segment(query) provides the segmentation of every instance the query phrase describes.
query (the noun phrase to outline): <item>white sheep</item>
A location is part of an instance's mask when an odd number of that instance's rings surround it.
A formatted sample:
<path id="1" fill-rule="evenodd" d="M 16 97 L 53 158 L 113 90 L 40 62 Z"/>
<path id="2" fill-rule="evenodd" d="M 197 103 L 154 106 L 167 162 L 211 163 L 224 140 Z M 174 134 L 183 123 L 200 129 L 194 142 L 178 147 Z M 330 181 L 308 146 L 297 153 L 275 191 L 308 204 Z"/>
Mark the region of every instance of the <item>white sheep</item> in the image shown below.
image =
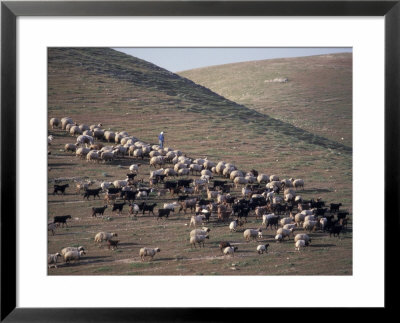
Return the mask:
<path id="1" fill-rule="evenodd" d="M 51 129 L 58 128 L 60 124 L 60 120 L 57 118 L 51 118 L 50 121 L 50 126 L 53 128 Z"/>
<path id="2" fill-rule="evenodd" d="M 294 220 L 290 217 L 285 217 L 287 218 L 282 218 L 280 221 L 281 226 L 283 226 L 287 224 L 291 224 L 293 221 Z"/>
<path id="3" fill-rule="evenodd" d="M 54 136 L 53 135 L 49 135 L 48 138 L 48 145 L 51 145 L 51 143 L 54 139 Z"/>
<path id="4" fill-rule="evenodd" d="M 247 187 L 243 187 L 241 191 L 243 197 L 248 197 L 252 192 L 252 190 L 251 189 Z"/>
<path id="5" fill-rule="evenodd" d="M 243 177 L 238 176 L 236 177 L 235 177 L 233 181 L 234 181 L 235 187 L 236 188 L 238 188 L 239 185 L 244 185 L 248 184 L 248 180 Z"/>
<path id="6" fill-rule="evenodd" d="M 276 234 L 275 238 L 276 242 L 280 242 L 284 239 L 283 238 L 282 234 Z"/>
<path id="7" fill-rule="evenodd" d="M 296 204 L 301 203 L 302 203 L 303 200 L 301 196 L 300 195 L 296 195 L 295 198 L 295 200 L 294 200 Z"/>
<path id="8" fill-rule="evenodd" d="M 138 173 L 139 171 L 140 164 L 133 164 L 129 166 L 129 171 L 132 173 Z"/>
<path id="9" fill-rule="evenodd" d="M 85 251 L 85 248 L 82 246 L 78 246 L 80 247 L 66 247 L 61 250 L 61 255 L 64 256 L 67 252 L 72 251 Z"/>
<path id="10" fill-rule="evenodd" d="M 90 151 L 90 149 L 89 148 L 81 147 L 77 149 L 75 155 L 76 153 L 76 156 L 81 158 L 82 159 L 86 157 L 86 156 Z"/>
<path id="11" fill-rule="evenodd" d="M 70 134 L 73 135 L 82 135 L 82 131 L 79 126 L 71 126 L 71 128 L 69 130 Z"/>
<path id="12" fill-rule="evenodd" d="M 114 152 L 101 152 L 100 158 L 105 162 L 108 161 L 113 161 L 115 156 Z"/>
<path id="13" fill-rule="evenodd" d="M 71 261 L 72 260 L 78 260 L 86 253 L 83 250 L 81 251 L 69 251 L 65 253 L 64 257 L 64 261 L 67 262 Z"/>
<path id="14" fill-rule="evenodd" d="M 318 219 L 316 216 L 312 215 L 309 215 L 305 216 L 304 222 L 305 221 L 317 221 Z"/>
<path id="15" fill-rule="evenodd" d="M 190 237 L 190 244 L 194 246 L 196 249 L 196 243 L 200 244 L 199 245 L 200 248 L 202 243 L 203 247 L 204 247 L 204 243 L 205 239 L 209 239 L 209 235 L 207 234 L 205 235 L 195 235 Z"/>
<path id="16" fill-rule="evenodd" d="M 238 170 L 235 170 L 231 172 L 230 175 L 230 179 L 233 180 L 237 177 L 243 177 L 244 179 L 244 175 L 242 171 Z"/>
<path id="17" fill-rule="evenodd" d="M 61 119 L 61 123 L 63 131 L 64 130 L 66 130 L 66 126 L 69 124 L 73 124 L 74 123 L 72 119 L 69 117 L 65 117 Z"/>
<path id="18" fill-rule="evenodd" d="M 105 181 L 101 183 L 100 186 L 104 192 L 106 190 L 112 185 L 113 185 L 112 182 L 107 182 Z"/>
<path id="19" fill-rule="evenodd" d="M 255 239 L 256 241 L 259 236 L 259 233 L 263 234 L 262 233 L 262 229 L 260 228 L 258 229 L 246 229 L 243 234 L 246 241 L 250 241 L 250 239 Z"/>
<path id="20" fill-rule="evenodd" d="M 299 188 L 303 188 L 304 190 L 304 181 L 301 179 L 295 179 L 291 178 L 290 180 L 292 181 L 292 184 L 295 189 Z"/>
<path id="21" fill-rule="evenodd" d="M 246 175 L 245 178 L 248 182 L 248 183 L 253 184 L 251 183 L 256 183 L 257 180 L 256 177 L 255 177 L 252 175 Z"/>
<path id="22" fill-rule="evenodd" d="M 285 188 L 289 188 L 292 187 L 292 181 L 289 179 L 283 179 L 282 181 L 281 179 L 281 183 Z"/>
<path id="23" fill-rule="evenodd" d="M 57 254 L 48 254 L 48 266 L 49 264 L 48 268 L 51 268 L 54 263 L 54 267 L 57 268 L 57 263 L 58 257 L 61 257 L 61 254 L 59 253 L 55 253 Z"/>
<path id="24" fill-rule="evenodd" d="M 269 180 L 271 182 L 275 181 L 279 181 L 279 176 L 277 175 L 270 175 Z"/>
<path id="25" fill-rule="evenodd" d="M 94 144 L 94 138 L 90 136 L 86 135 L 81 135 L 79 136 L 78 136 L 76 141 L 76 145 L 84 145 L 82 144 L 90 145 Z"/>
<path id="26" fill-rule="evenodd" d="M 288 237 L 288 239 L 290 239 L 290 235 L 293 235 L 293 228 L 291 229 L 286 229 L 280 228 L 278 229 L 276 234 L 278 235 L 282 235 L 282 239 L 285 239 L 283 238 Z"/>
<path id="27" fill-rule="evenodd" d="M 126 180 L 115 180 L 113 183 L 114 187 L 116 188 L 120 188 L 124 187 L 128 185 L 128 181 Z"/>
<path id="28" fill-rule="evenodd" d="M 295 243 L 296 242 L 300 240 L 304 240 L 307 246 L 310 242 L 311 244 L 311 238 L 306 234 L 297 234 L 294 239 Z"/>
<path id="29" fill-rule="evenodd" d="M 111 131 L 108 131 L 108 130 L 104 132 L 104 138 L 109 142 L 113 141 L 114 143 L 115 139 L 115 133 Z"/>
<path id="30" fill-rule="evenodd" d="M 278 216 L 273 213 L 269 213 L 271 214 L 263 214 L 262 217 L 263 221 L 262 222 L 263 225 L 266 225 L 269 219 L 277 217 Z"/>
<path id="31" fill-rule="evenodd" d="M 230 232 L 235 231 L 236 231 L 236 229 L 238 225 L 238 220 L 235 220 L 229 223 L 231 224 L 229 226 Z"/>
<path id="32" fill-rule="evenodd" d="M 93 131 L 94 129 L 102 127 L 102 124 L 100 123 L 96 125 L 91 125 L 90 124 L 89 129 Z"/>
<path id="33" fill-rule="evenodd" d="M 203 166 L 201 165 L 195 164 L 191 164 L 190 163 L 189 168 L 193 175 L 194 172 L 198 173 L 202 171 L 203 170 Z"/>
<path id="34" fill-rule="evenodd" d="M 113 237 L 118 236 L 117 233 L 100 232 L 98 232 L 95 236 L 94 241 L 97 242 L 102 242 L 104 239 L 105 241 L 109 240 Z"/>
<path id="35" fill-rule="evenodd" d="M 164 203 L 163 208 L 166 209 L 170 209 L 174 212 L 176 207 L 180 206 L 179 205 L 179 203 L 178 202 L 174 202 L 172 203 Z"/>
<path id="36" fill-rule="evenodd" d="M 48 231 L 52 231 L 52 235 L 56 234 L 54 232 L 57 227 L 57 223 L 48 223 Z"/>
<path id="37" fill-rule="evenodd" d="M 75 152 L 76 150 L 76 144 L 72 144 L 68 143 L 66 145 L 65 143 L 64 150 L 66 152 L 70 151 Z"/>
<path id="38" fill-rule="evenodd" d="M 98 161 L 100 159 L 99 155 L 97 151 L 91 150 L 86 156 L 86 158 L 87 162 L 92 161 Z"/>
<path id="39" fill-rule="evenodd" d="M 314 210 L 313 209 L 311 210 L 302 210 L 300 213 L 306 216 L 311 215 L 315 214 L 314 213 Z"/>
<path id="40" fill-rule="evenodd" d="M 325 218 L 321 218 L 319 222 L 320 224 L 321 230 L 325 230 L 324 229 L 327 223 L 327 218 L 323 217 Z"/>
<path id="41" fill-rule="evenodd" d="M 190 169 L 188 168 L 183 168 L 178 170 L 178 175 L 181 176 L 188 176 L 190 171 Z"/>
<path id="42" fill-rule="evenodd" d="M 301 227 L 303 224 L 305 217 L 305 215 L 300 213 L 299 213 L 295 215 L 295 222 L 298 227 Z"/>
<path id="43" fill-rule="evenodd" d="M 202 220 L 203 222 L 204 216 L 202 215 L 198 215 L 196 216 L 192 216 L 190 222 L 189 226 L 190 228 L 193 224 L 194 227 L 202 225 Z"/>
<path id="44" fill-rule="evenodd" d="M 300 248 L 304 248 L 306 245 L 305 241 L 303 240 L 299 240 L 295 242 L 295 250 L 301 251 L 300 250 Z"/>
<path id="45" fill-rule="evenodd" d="M 257 181 L 259 184 L 264 183 L 268 183 L 269 181 L 269 175 L 265 174 L 259 174 L 257 177 Z"/>
<path id="46" fill-rule="evenodd" d="M 212 199 L 217 198 L 218 194 L 220 194 L 220 192 L 218 191 L 210 191 L 207 187 L 207 193 L 208 199 Z"/>
<path id="47" fill-rule="evenodd" d="M 267 253 L 267 249 L 269 245 L 269 243 L 268 243 L 264 245 L 259 245 L 257 246 L 257 250 L 258 254 L 263 254 L 264 252 Z"/>
<path id="48" fill-rule="evenodd" d="M 161 249 L 157 247 L 158 248 L 151 248 L 143 247 L 145 248 L 141 248 L 139 254 L 141 258 L 142 261 L 146 260 L 145 259 L 145 257 L 150 257 L 150 259 L 151 261 L 156 253 L 161 251 Z"/>
<path id="49" fill-rule="evenodd" d="M 157 177 L 155 176 L 162 175 L 164 174 L 164 168 L 160 168 L 160 169 L 154 171 L 150 171 L 150 177 L 148 178 L 152 179 Z"/>
<path id="50" fill-rule="evenodd" d="M 293 231 L 295 230 L 296 226 L 296 224 L 292 223 L 288 224 L 285 224 L 283 227 L 283 229 L 287 229 L 288 230 L 293 229 Z"/>
<path id="51" fill-rule="evenodd" d="M 304 221 L 303 226 L 304 229 L 310 231 L 315 230 L 318 223 L 318 221 L 314 221 L 308 220 L 310 221 Z"/>
<path id="52" fill-rule="evenodd" d="M 208 177 L 213 178 L 213 176 L 212 172 L 206 169 L 203 169 L 200 174 L 203 175 L 210 176 Z"/>
<path id="53" fill-rule="evenodd" d="M 201 229 L 195 229 L 190 232 L 190 236 L 201 235 L 206 235 L 211 231 L 210 229 L 206 227 L 202 227 Z"/>
<path id="54" fill-rule="evenodd" d="M 187 165 L 183 163 L 179 162 L 175 164 L 173 169 L 177 172 L 180 170 L 178 169 L 187 168 Z"/>
<path id="55" fill-rule="evenodd" d="M 236 247 L 229 246 L 227 247 L 223 250 L 224 255 L 231 255 L 233 258 L 234 256 L 235 251 L 239 250 L 238 249 L 238 247 L 234 246 Z"/>

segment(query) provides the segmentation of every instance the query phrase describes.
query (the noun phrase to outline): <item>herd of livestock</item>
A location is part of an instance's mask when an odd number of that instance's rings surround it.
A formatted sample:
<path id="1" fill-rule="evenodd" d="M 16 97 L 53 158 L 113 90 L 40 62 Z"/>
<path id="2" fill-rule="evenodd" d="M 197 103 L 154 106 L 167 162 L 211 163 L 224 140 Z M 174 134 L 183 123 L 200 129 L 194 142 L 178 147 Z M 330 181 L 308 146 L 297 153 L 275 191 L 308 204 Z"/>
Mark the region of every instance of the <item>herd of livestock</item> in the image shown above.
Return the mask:
<path id="1" fill-rule="evenodd" d="M 262 173 L 254 169 L 247 171 L 238 169 L 234 164 L 222 161 L 211 161 L 206 158 L 190 158 L 180 151 L 146 143 L 124 131 L 118 132 L 103 129 L 101 124 L 91 125 L 77 124 L 70 117 L 60 119 L 54 117 L 50 121 L 50 128 L 55 129 L 60 128 L 70 134 L 76 142 L 65 144 L 64 150 L 75 154 L 77 158 L 85 159 L 89 163 L 110 163 L 119 158 L 132 160 L 129 170 L 120 180 L 98 182 L 98 187 L 93 187 L 94 181 L 88 180 L 75 183 L 74 193 L 81 194 L 84 200 L 94 199 L 103 200 L 103 207 L 91 207 L 89 217 L 105 217 L 106 210 L 111 209 L 111 214 L 121 214 L 125 207 L 130 217 L 148 214 L 158 220 L 166 221 L 171 213 L 178 214 L 190 212 L 190 232 L 188 241 L 192 247 L 204 247 L 206 240 L 210 238 L 210 229 L 208 224 L 213 222 L 226 223 L 227 230 L 234 232 L 248 223 L 248 219 L 252 217 L 260 223 L 258 227 L 245 229 L 243 235 L 244 241 L 257 240 L 263 237 L 263 230 L 276 230 L 275 241 L 280 243 L 293 237 L 296 251 L 306 247 L 311 243 L 310 233 L 317 230 L 337 237 L 346 230 L 350 213 L 340 209 L 341 203 L 327 203 L 320 198 L 305 199 L 300 195 L 305 185 L 304 179 L 296 178 L 282 179 L 278 175 Z M 77 261 L 87 253 L 84 246 L 75 247 L 67 246 L 58 252 L 48 255 L 48 265 L 57 267 L 58 257 L 67 263 L 72 260 Z M 93 238 L 96 243 L 107 242 L 108 248 L 117 249 L 119 241 L 115 239 L 117 232 L 97 232 Z M 67 226 L 71 215 L 54 215 L 48 226 L 48 231 L 55 235 L 59 226 Z M 159 247 L 143 246 L 138 254 L 143 262 L 148 256 L 151 260 L 162 249 Z M 223 255 L 233 256 L 239 247 L 230 241 L 220 241 L 219 246 Z M 58 182 L 53 185 L 51 194 L 63 195 L 70 189 L 70 183 L 62 184 Z M 267 253 L 269 243 L 258 245 L 254 250 L 259 254 Z M 148 162 L 150 171 L 148 179 L 144 180 L 143 165 Z M 50 135 L 48 141 L 49 148 L 56 137 Z M 167 195 L 172 199 L 166 203 L 161 203 Z M 302 233 L 294 234 L 299 229 Z"/>

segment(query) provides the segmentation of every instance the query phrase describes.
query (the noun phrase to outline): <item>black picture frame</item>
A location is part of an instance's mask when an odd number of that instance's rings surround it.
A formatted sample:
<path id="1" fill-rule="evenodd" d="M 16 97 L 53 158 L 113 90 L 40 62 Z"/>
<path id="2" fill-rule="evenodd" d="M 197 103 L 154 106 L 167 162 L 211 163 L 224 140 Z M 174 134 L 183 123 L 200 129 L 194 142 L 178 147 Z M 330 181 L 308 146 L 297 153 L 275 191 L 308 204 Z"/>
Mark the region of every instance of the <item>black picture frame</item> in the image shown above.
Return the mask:
<path id="1" fill-rule="evenodd" d="M 89 321 L 104 322 L 151 321 L 156 322 L 221 321 L 234 320 L 240 309 L 229 309 L 225 308 L 209 309 L 179 308 L 179 304 L 174 308 L 82 308 L 78 309 L 60 308 L 16 308 L 16 167 L 16 103 L 16 20 L 18 16 L 384 16 L 385 22 L 385 186 L 385 205 L 379 205 L 374 208 L 385 212 L 385 310 L 391 310 L 393 305 L 391 293 L 399 279 L 391 274 L 395 265 L 393 257 L 397 259 L 396 242 L 392 239 L 399 234 L 399 220 L 396 202 L 399 200 L 399 150 L 400 66 L 400 1 L 263 1 L 98 1 L 51 2 L 5 1 L 1 3 L 1 286 L 1 322 L 84 322 Z M 260 309 L 253 309 L 255 319 Z M 312 308 L 312 294 L 310 304 Z"/>

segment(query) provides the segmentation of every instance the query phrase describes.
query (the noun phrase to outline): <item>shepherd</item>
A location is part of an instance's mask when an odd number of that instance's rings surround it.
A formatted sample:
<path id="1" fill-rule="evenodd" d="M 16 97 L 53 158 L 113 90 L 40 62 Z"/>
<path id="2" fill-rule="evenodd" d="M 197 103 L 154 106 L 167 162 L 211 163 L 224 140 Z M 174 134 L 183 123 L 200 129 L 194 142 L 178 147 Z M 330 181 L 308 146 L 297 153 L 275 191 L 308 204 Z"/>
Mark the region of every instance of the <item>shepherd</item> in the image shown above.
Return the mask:
<path id="1" fill-rule="evenodd" d="M 159 144 L 160 148 L 163 148 L 164 144 L 164 135 L 163 130 L 159 135 L 158 140 L 159 138 Z"/>

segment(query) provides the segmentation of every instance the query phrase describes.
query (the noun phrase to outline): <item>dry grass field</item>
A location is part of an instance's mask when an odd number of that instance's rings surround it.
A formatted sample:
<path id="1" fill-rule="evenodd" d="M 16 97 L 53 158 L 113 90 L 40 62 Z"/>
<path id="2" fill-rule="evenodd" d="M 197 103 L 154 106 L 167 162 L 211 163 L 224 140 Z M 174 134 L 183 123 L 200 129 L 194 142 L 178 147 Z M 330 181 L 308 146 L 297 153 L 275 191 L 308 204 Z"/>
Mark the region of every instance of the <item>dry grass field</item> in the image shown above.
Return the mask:
<path id="1" fill-rule="evenodd" d="M 352 53 L 342 53 L 304 57 L 273 59 L 221 65 L 180 72 L 179 75 L 188 78 L 237 103 L 242 104 L 259 112 L 283 121 L 310 132 L 341 143 L 351 147 L 352 143 Z M 271 81 L 285 78 L 289 81 L 284 83 Z"/>
<path id="2" fill-rule="evenodd" d="M 125 156 L 108 163 L 90 163 L 62 150 L 65 144 L 75 142 L 76 138 L 62 130 L 49 128 L 48 133 L 54 136 L 48 159 L 48 222 L 56 215 L 72 215 L 67 228 L 58 228 L 54 235 L 48 234 L 48 253 L 55 253 L 67 246 L 85 246 L 87 253 L 79 262 L 68 264 L 61 263 L 58 267 L 49 269 L 49 275 L 352 275 L 352 160 L 351 139 L 342 144 L 327 134 L 273 117 L 251 105 L 238 104 L 186 79 L 146 62 L 110 49 L 62 48 L 48 50 L 48 118 L 70 116 L 76 123 L 89 125 L 101 122 L 104 129 L 127 132 L 145 142 L 156 144 L 160 130 L 166 133 L 166 146 L 181 150 L 190 158 L 207 157 L 211 160 L 231 162 L 247 172 L 253 168 L 263 173 L 276 174 L 283 178 L 302 178 L 305 182 L 305 189 L 298 192 L 306 199 L 321 197 L 327 203 L 343 203 L 342 209 L 350 212 L 349 227 L 339 239 L 321 231 L 311 232 L 312 244 L 301 252 L 295 251 L 293 240 L 275 243 L 275 230 L 263 230 L 263 237 L 257 242 L 244 242 L 243 229 L 261 227 L 261 220 L 256 220 L 253 211 L 243 228 L 231 233 L 227 223 L 218 223 L 214 214 L 207 226 L 212 230 L 204 248 L 191 248 L 189 241 L 189 220 L 192 213 L 172 213 L 168 219 L 158 220 L 152 215 L 129 216 L 126 204 L 121 215 L 112 214 L 110 205 L 103 217 L 91 218 L 91 208 L 104 206 L 103 194 L 97 199 L 84 200 L 82 195 L 75 192 L 76 180 L 88 179 L 94 181 L 92 188 L 98 187 L 102 181 L 112 181 L 125 178 L 130 164 L 142 163 L 138 177 L 147 183 L 150 171 L 148 157 L 141 159 Z M 117 250 L 109 250 L 104 242 L 99 246 L 94 243 L 94 236 L 98 231 L 117 232 L 120 243 Z M 141 262 L 138 251 L 144 246 L 160 247 L 161 251 L 152 261 Z M 224 240 L 229 241 L 240 248 L 233 258 L 221 254 L 217 244 Z M 155 211 L 165 202 L 175 202 L 176 198 L 169 195 L 161 198 L 152 193 L 148 199 L 135 202 L 157 203 Z M 337 88 L 342 83 L 343 89 L 337 93 L 351 111 L 351 97 L 347 95 L 348 83 L 337 81 Z M 329 122 L 351 132 L 351 124 L 341 125 L 341 121 L 321 114 L 321 122 Z M 54 183 L 69 183 L 65 195 L 52 195 Z M 258 255 L 256 251 L 257 244 L 270 243 L 268 254 Z M 304 100 L 315 100 L 311 90 L 297 94 Z M 307 120 L 302 110 L 295 118 Z M 327 80 L 331 67 L 327 62 L 325 72 Z M 232 195 L 241 196 L 240 189 L 234 189 Z M 280 90 L 279 99 L 285 99 L 285 93 Z M 280 103 L 277 93 L 274 103 L 277 107 Z M 325 81 L 326 90 L 330 88 L 331 82 Z"/>

